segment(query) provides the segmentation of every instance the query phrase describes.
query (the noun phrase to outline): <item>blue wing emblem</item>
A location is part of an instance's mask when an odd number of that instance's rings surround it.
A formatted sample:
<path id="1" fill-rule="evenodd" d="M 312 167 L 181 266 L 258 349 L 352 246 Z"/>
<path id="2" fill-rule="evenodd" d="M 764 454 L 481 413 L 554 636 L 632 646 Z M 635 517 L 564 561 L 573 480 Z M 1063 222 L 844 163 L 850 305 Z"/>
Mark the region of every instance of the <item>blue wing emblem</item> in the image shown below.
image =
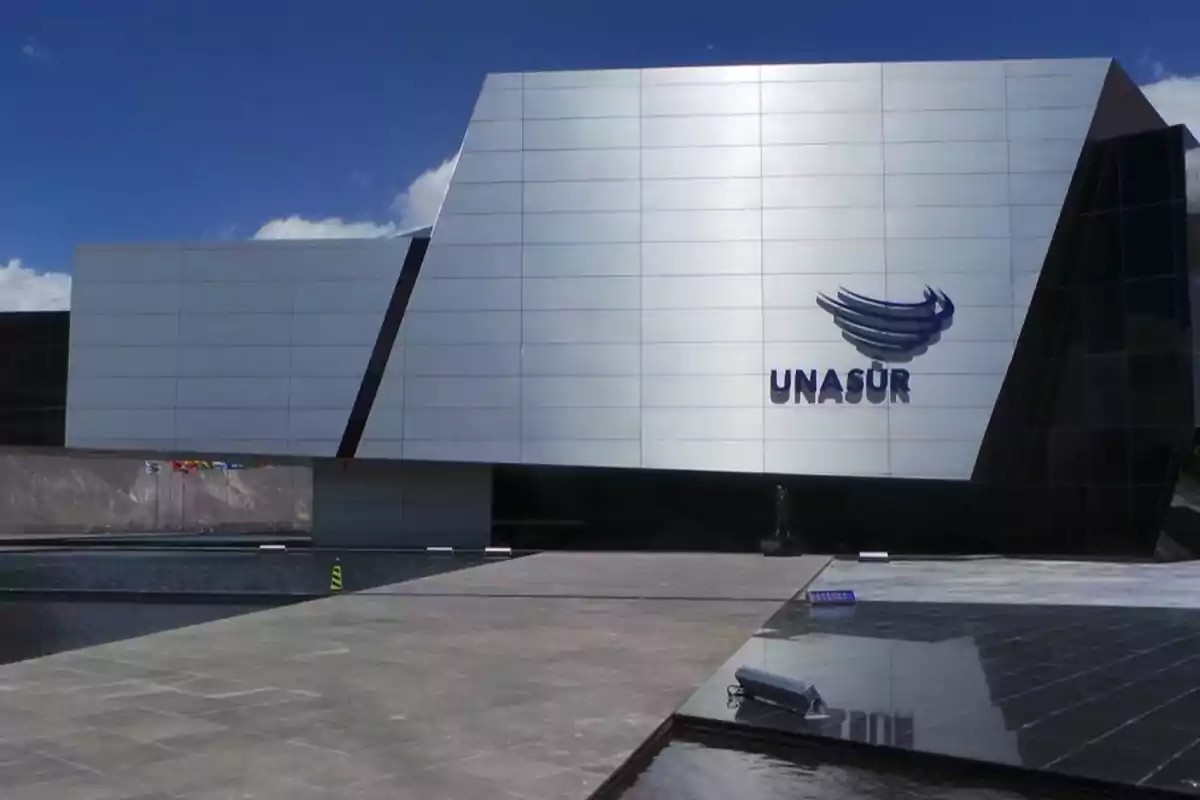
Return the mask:
<path id="1" fill-rule="evenodd" d="M 832 315 L 835 323 L 842 331 L 843 337 L 869 358 L 884 361 L 907 361 L 924 352 L 932 344 L 939 340 L 941 332 L 952 325 L 955 307 L 949 297 L 943 292 L 926 287 L 923 301 L 912 303 L 902 303 L 877 300 L 840 288 L 834 297 L 818 294 L 817 305 Z"/>

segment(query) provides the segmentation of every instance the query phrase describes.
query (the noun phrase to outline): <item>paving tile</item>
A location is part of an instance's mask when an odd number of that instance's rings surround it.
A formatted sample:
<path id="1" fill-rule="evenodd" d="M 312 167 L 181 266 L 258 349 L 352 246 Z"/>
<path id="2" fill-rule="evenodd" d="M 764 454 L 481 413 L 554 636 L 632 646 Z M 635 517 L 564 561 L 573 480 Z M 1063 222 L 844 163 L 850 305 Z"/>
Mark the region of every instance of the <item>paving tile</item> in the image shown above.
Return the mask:
<path id="1" fill-rule="evenodd" d="M 121 701 L 102 697 L 98 690 L 72 687 L 67 689 L 21 691 L 0 697 L 0 707 L 6 715 L 16 712 L 31 712 L 43 717 L 69 720 L 109 711 L 116 711 L 125 706 Z"/>
<path id="2" fill-rule="evenodd" d="M 134 800 L 145 800 L 148 796 L 143 788 L 131 784 L 118 777 L 88 773 L 83 775 L 75 775 L 6 788 L 3 795 L 4 800 Z M 160 793 L 155 800 L 170 797 Z"/>
<path id="3" fill-rule="evenodd" d="M 0 741 L 0 765 L 11 763 L 27 757 L 31 753 L 23 743 L 19 745 L 17 744 L 5 741 Z"/>
<path id="4" fill-rule="evenodd" d="M 473 775 L 450 766 L 436 766 L 426 769 L 412 771 L 383 782 L 358 787 L 347 796 L 361 800 L 381 800 L 385 798 L 399 800 L 429 800 L 434 797 L 446 800 L 494 800 L 498 797 L 502 797 L 506 787 L 495 779 Z"/>
<path id="5" fill-rule="evenodd" d="M 278 788 L 288 785 L 283 776 L 269 767 L 261 749 L 268 745 L 249 745 L 243 743 L 231 744 L 227 746 L 214 746 L 206 750 L 188 753 L 174 759 L 145 766 L 137 771 L 135 778 L 151 789 L 171 794 L 188 795 L 214 790 L 231 791 L 244 785 L 248 790 L 257 783 L 267 782 L 271 787 Z"/>
<path id="6" fill-rule="evenodd" d="M 176 800 L 336 800 L 336 796 L 327 789 L 317 789 L 303 786 L 282 776 L 250 776 L 231 782 L 216 782 L 217 784 L 177 794 L 166 795 Z"/>
<path id="7" fill-rule="evenodd" d="M 6 792 L 26 785 L 58 779 L 83 776 L 94 776 L 96 772 L 79 765 L 70 763 L 40 754 L 32 753 L 21 759 L 0 765 L 0 785 Z"/>
<path id="8" fill-rule="evenodd" d="M 212 720 L 134 707 L 112 710 L 80 718 L 80 724 L 115 733 L 143 743 L 161 742 L 177 736 L 223 730 L 224 726 Z"/>
<path id="9" fill-rule="evenodd" d="M 68 734 L 79 730 L 83 725 L 76 720 L 66 718 L 46 717 L 32 713 L 14 713 L 10 710 L 0 711 L 0 738 L 9 744 L 20 746 L 31 740 Z M 4 783 L 0 782 L 0 788 Z"/>
<path id="10" fill-rule="evenodd" d="M 29 751 L 105 773 L 125 774 L 144 765 L 169 759 L 175 756 L 174 752 L 158 743 L 147 743 L 116 733 L 96 728 L 81 728 L 70 733 L 48 738 L 32 740 L 24 745 Z"/>
<path id="11" fill-rule="evenodd" d="M 515 791 L 525 791 L 530 784 L 542 782 L 564 771 L 562 767 L 544 762 L 528 754 L 523 754 L 512 751 L 493 751 L 484 752 L 447 764 L 446 768 L 452 771 L 493 781 L 498 786 Z"/>
<path id="12" fill-rule="evenodd" d="M 1184 756 L 1173 760 L 1163 765 L 1155 772 L 1145 779 L 1145 785 L 1154 788 L 1169 790 L 1187 796 L 1200 796 L 1200 760 L 1193 752 Z"/>
<path id="13" fill-rule="evenodd" d="M 327 710 L 323 701 L 298 696 L 294 702 L 241 706 L 227 708 L 197 716 L 191 717 L 208 727 L 191 731 L 195 733 L 214 732 L 231 729 L 268 735 L 294 729 L 298 721 L 325 714 Z"/>
<path id="14" fill-rule="evenodd" d="M 158 679 L 170 677 L 172 673 L 168 670 L 145 666 L 132 661 L 118 661 L 96 656 L 85 651 L 75 651 L 65 654 L 60 663 L 63 668 L 74 670 L 89 676 L 114 678 L 122 680 L 140 679 L 152 682 Z"/>
<path id="15" fill-rule="evenodd" d="M 580 769 L 565 769 L 544 777 L 526 782 L 519 787 L 506 789 L 504 796 L 516 800 L 577 800 L 590 797 L 607 776 Z"/>
<path id="16" fill-rule="evenodd" d="M 417 732 L 401 720 L 379 720 L 357 721 L 344 727 L 335 727 L 329 724 L 322 724 L 321 718 L 298 726 L 292 731 L 280 731 L 279 735 L 287 740 L 350 753 L 363 752 L 384 748 L 401 746 L 416 739 L 429 736 L 432 731 Z"/>
<path id="17" fill-rule="evenodd" d="M 557 552 L 492 563 L 473 569 L 450 572 L 416 581 L 375 588 L 365 593 L 435 594 L 454 593 L 482 595 L 561 596 L 747 599 L 787 600 L 829 561 L 819 555 L 773 560 L 750 554 L 671 554 L 669 564 L 660 553 L 605 553 L 603 568 L 597 569 L 597 554 Z"/>
<path id="18" fill-rule="evenodd" d="M 130 701 L 137 708 L 188 715 L 200 715 L 222 710 L 237 705 L 226 698 L 216 698 L 179 690 L 171 686 L 140 695 Z"/>
<path id="19" fill-rule="evenodd" d="M 437 800 L 583 796 L 630 753 L 779 606 L 756 596 L 793 595 L 814 571 L 809 561 L 640 555 L 636 558 L 544 559 L 542 564 L 464 580 L 476 589 L 452 594 L 341 596 L 112 643 L 29 664 L 0 666 L 0 741 L 0 798 L 25 774 L 4 769 L 29 761 L 23 742 L 36 741 L 59 757 L 116 768 L 144 792 L 197 800 L 220 798 L 324 798 Z M 65 696 L 104 685 L 104 704 L 72 714 Z M 41 763 L 40 783 L 78 776 L 79 767 L 51 759 Z M 36 685 L 25 707 L 6 706 L 4 686 Z M 501 582 L 503 598 L 480 592 Z M 113 738 L 106 746 L 90 738 L 92 732 Z M 537 592 L 521 581 L 536 574 Z"/>
<path id="20" fill-rule="evenodd" d="M 1138 750 L 1133 750 L 1102 743 L 1097 743 L 1052 764 L 1050 768 L 1057 772 L 1125 784 L 1135 784 L 1152 775 L 1164 760 L 1164 755 Z"/>

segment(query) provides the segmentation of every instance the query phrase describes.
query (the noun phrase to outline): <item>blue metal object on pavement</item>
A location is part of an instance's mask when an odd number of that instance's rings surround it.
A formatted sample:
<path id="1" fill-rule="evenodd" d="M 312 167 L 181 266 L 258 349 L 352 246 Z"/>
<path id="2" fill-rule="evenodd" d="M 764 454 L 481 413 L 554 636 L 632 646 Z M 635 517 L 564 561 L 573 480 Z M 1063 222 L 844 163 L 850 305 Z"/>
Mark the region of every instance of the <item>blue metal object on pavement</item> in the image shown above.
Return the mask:
<path id="1" fill-rule="evenodd" d="M 820 605 L 853 605 L 857 602 L 853 590 L 812 590 L 807 593 L 809 603 L 815 606 Z"/>

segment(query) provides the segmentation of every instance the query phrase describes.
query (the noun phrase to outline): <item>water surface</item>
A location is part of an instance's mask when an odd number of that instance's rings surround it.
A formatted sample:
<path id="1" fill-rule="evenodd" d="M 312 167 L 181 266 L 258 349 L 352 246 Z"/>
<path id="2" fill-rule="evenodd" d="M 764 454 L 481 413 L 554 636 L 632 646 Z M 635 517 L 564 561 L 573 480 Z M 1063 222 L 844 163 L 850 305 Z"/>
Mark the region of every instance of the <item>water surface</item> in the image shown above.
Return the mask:
<path id="1" fill-rule="evenodd" d="M 210 621 L 274 607 L 280 604 L 245 604 L 147 601 L 143 602 L 88 600 L 3 599 L 0 603 L 0 663 L 12 663 L 63 651 L 86 647 Z"/>
<path id="2" fill-rule="evenodd" d="M 917 759 L 908 765 L 873 763 L 868 755 L 847 759 L 832 758 L 817 748 L 770 748 L 751 745 L 732 738 L 724 744 L 710 740 L 675 739 L 668 742 L 621 796 L 621 800 L 820 800 L 1089 800 L 1103 796 L 1060 789 L 1028 787 L 1037 779 L 1021 780 L 1022 787 L 1001 786 L 997 776 L 973 777 L 968 769 L 939 768 Z"/>

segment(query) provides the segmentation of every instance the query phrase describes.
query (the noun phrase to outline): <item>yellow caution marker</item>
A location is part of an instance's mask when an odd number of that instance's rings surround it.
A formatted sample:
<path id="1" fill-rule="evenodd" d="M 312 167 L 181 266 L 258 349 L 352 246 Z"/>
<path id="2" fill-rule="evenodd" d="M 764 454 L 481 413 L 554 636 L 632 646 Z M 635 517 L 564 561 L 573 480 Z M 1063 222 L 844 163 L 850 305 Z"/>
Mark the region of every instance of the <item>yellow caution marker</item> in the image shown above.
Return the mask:
<path id="1" fill-rule="evenodd" d="M 342 573 L 342 568 L 340 563 L 335 562 L 331 569 L 330 591 L 336 593 L 342 591 L 343 586 Z"/>

